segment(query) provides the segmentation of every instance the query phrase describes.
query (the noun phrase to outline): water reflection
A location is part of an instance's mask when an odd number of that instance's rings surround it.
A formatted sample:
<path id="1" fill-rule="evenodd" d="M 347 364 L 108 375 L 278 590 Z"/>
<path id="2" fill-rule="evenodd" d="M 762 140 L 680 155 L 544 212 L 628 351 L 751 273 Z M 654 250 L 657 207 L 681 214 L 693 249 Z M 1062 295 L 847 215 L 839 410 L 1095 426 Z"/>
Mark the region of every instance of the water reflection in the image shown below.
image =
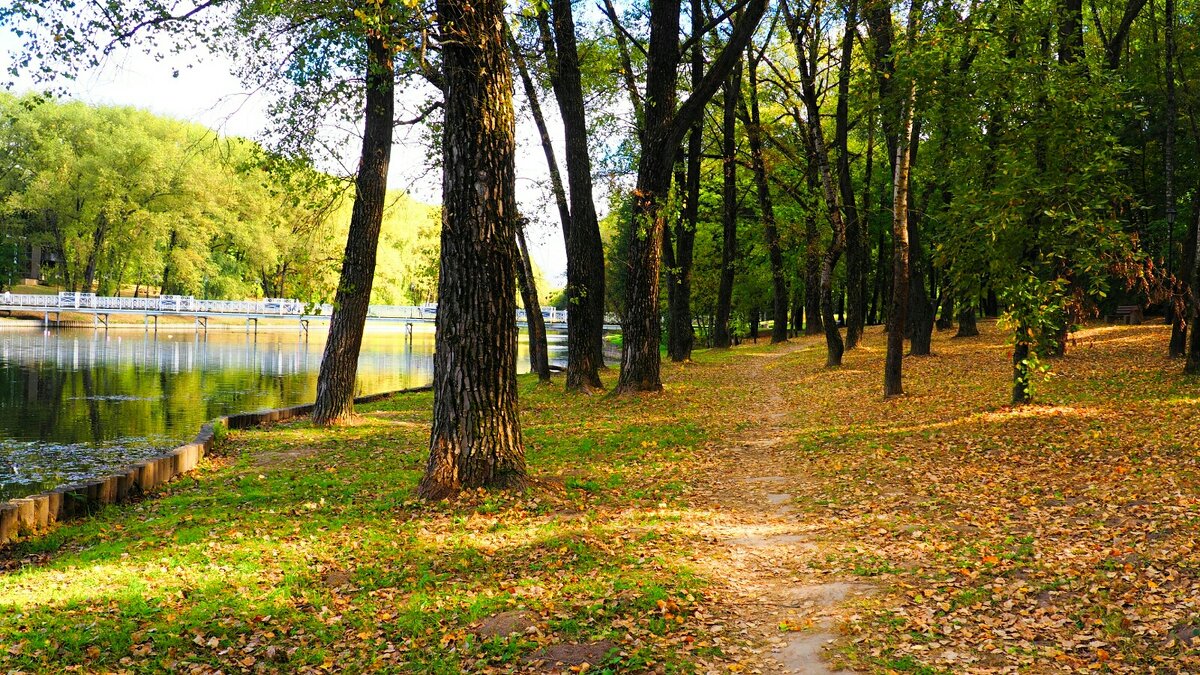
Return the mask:
<path id="1" fill-rule="evenodd" d="M 310 402 L 315 396 L 316 379 L 324 346 L 322 334 L 314 333 L 308 341 L 294 331 L 261 332 L 256 336 L 233 332 L 212 332 L 206 336 L 187 332 L 108 331 L 43 331 L 17 328 L 0 330 L 0 499 L 31 494 L 65 483 L 105 474 L 189 440 L 203 422 L 221 415 Z M 433 333 L 417 331 L 410 339 L 400 332 L 371 332 L 365 336 L 359 362 L 357 391 L 366 394 L 423 385 L 432 381 Z M 552 336 L 551 358 L 565 354 L 564 336 Z M 528 354 L 522 340 L 519 362 L 528 370 Z"/>

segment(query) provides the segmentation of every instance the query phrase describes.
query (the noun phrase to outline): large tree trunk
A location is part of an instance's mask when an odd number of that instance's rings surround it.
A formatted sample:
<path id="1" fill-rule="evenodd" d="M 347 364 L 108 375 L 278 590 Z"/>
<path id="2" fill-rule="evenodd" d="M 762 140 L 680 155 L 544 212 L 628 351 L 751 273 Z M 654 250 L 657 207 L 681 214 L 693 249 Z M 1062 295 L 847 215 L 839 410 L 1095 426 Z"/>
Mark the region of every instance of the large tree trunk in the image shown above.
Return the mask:
<path id="1" fill-rule="evenodd" d="M 512 104 L 512 81 L 505 50 L 503 0 L 438 0 L 437 11 L 442 36 L 445 107 L 443 134 L 443 219 L 434 365 L 434 411 L 428 464 L 418 492 L 426 499 L 440 499 L 476 487 L 520 487 L 528 482 L 517 406 L 515 294 L 517 211 L 515 193 L 515 128 Z"/>
<path id="2" fill-rule="evenodd" d="M 679 60 L 680 0 L 650 0 L 650 35 L 647 61 L 645 121 L 634 196 L 628 260 L 631 268 L 626 291 L 626 314 L 623 334 L 622 365 L 617 392 L 661 391 L 659 342 L 661 333 L 659 310 L 659 284 L 664 211 L 663 206 L 671 184 L 671 172 L 678 149 L 687 131 L 694 125 L 749 41 L 766 7 L 766 0 L 751 0 L 719 55 L 715 58 L 700 85 L 692 91 L 690 97 L 676 110 L 676 82 Z"/>
<path id="3" fill-rule="evenodd" d="M 317 396 L 312 415 L 313 424 L 332 425 L 344 421 L 352 414 L 357 364 L 371 293 L 376 261 L 376 252 L 386 198 L 387 181 L 393 134 L 395 72 L 391 48 L 381 35 L 367 37 L 366 97 L 364 134 L 351 219 L 329 332 L 317 382 Z"/>
<path id="4" fill-rule="evenodd" d="M 552 82 L 564 128 L 571 224 L 565 234 L 567 254 L 568 338 L 568 363 L 566 386 L 567 390 L 590 392 L 604 388 L 597 370 L 603 366 L 604 290 L 605 283 L 603 249 L 593 198 L 593 186 L 577 44 L 570 0 L 553 0 L 551 4 L 555 45 L 555 61 Z"/>
<path id="5" fill-rule="evenodd" d="M 888 335 L 885 368 L 885 397 L 903 395 L 902 372 L 904 337 L 907 318 L 910 268 L 909 249 L 909 224 L 908 203 L 911 154 L 908 140 L 912 131 L 916 88 L 912 87 L 902 113 L 902 133 L 897 151 L 893 198 L 893 296 L 890 314 L 891 320 L 891 329 Z"/>
<path id="6" fill-rule="evenodd" d="M 524 218 L 517 221 L 517 240 L 518 248 L 517 275 L 526 315 L 531 370 L 537 374 L 540 382 L 548 383 L 551 379 L 548 355 L 547 335 L 524 231 Z"/>
<path id="7" fill-rule="evenodd" d="M 724 85 L 724 94 L 722 130 L 723 186 L 723 238 L 720 274 L 713 339 L 715 348 L 728 348 L 732 344 L 729 328 L 733 287 L 735 278 L 738 207 L 737 203 L 736 106 L 740 96 L 740 64 L 733 69 Z"/>
<path id="8" fill-rule="evenodd" d="M 763 224 L 771 272 L 773 299 L 773 314 L 772 343 L 787 342 L 787 320 L 788 290 L 781 249 L 779 232 L 777 227 L 763 152 L 762 130 L 758 98 L 758 84 L 757 71 L 758 61 L 755 57 L 753 43 L 747 48 L 747 61 L 749 108 L 746 128 L 757 192 L 761 220 Z"/>

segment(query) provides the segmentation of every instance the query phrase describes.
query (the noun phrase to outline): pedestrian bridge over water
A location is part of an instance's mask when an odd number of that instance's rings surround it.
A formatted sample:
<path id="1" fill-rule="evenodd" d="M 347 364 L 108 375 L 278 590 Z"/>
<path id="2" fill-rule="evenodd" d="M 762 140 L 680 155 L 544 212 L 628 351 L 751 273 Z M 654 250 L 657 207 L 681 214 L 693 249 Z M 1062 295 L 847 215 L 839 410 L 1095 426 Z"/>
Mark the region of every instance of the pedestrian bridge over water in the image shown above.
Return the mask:
<path id="1" fill-rule="evenodd" d="M 112 315 L 142 317 L 147 330 L 157 330 L 159 317 L 193 318 L 196 330 L 207 331 L 209 318 L 244 319 L 247 332 L 257 331 L 259 320 L 281 320 L 294 322 L 306 333 L 311 322 L 330 321 L 333 305 L 308 305 L 296 299 L 276 298 L 237 301 L 197 299 L 191 296 L 167 295 L 150 298 L 141 298 L 98 296 L 93 293 L 61 292 L 56 295 L 0 294 L 0 313 L 42 313 L 45 327 L 61 323 L 64 314 L 91 316 L 96 328 L 107 328 Z M 381 322 L 405 325 L 410 332 L 416 323 L 433 323 L 436 319 L 436 305 L 415 306 L 370 305 L 367 322 Z M 567 312 L 549 308 L 542 313 L 548 327 L 566 327 Z M 517 309 L 518 323 L 525 324 L 526 318 L 524 310 Z"/>

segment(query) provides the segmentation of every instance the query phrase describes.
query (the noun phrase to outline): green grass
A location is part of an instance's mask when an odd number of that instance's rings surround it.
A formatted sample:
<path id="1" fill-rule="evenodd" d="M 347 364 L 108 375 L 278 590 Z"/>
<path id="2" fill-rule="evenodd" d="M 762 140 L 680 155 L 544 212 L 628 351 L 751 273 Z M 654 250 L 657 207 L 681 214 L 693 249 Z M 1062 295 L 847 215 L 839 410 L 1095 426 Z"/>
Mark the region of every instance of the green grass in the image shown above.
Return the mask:
<path id="1" fill-rule="evenodd" d="M 673 519 L 656 515 L 659 505 L 677 501 L 681 488 L 671 467 L 706 437 L 703 428 L 646 411 L 638 402 L 573 396 L 521 380 L 527 458 L 541 486 L 525 493 L 470 493 L 453 503 L 423 503 L 413 496 L 426 456 L 430 394 L 407 395 L 366 407 L 356 424 L 331 431 L 315 429 L 306 421 L 223 435 L 223 456 L 205 463 L 200 472 L 173 482 L 157 497 L 131 506 L 117 507 L 14 548 L 9 554 L 12 571 L 0 577 L 0 636 L 0 662 L 6 669 L 54 673 L 66 668 L 152 672 L 193 668 L 290 671 L 324 667 L 442 673 L 518 664 L 548 643 L 605 640 L 633 642 L 641 646 L 611 659 L 614 672 L 660 665 L 671 673 L 691 671 L 682 640 L 690 598 L 702 596 L 705 581 L 680 564 Z M 483 618 L 516 608 L 537 617 L 538 631 L 523 637 L 482 639 L 471 631 Z M 668 600 L 682 608 L 665 618 L 658 604 Z"/>

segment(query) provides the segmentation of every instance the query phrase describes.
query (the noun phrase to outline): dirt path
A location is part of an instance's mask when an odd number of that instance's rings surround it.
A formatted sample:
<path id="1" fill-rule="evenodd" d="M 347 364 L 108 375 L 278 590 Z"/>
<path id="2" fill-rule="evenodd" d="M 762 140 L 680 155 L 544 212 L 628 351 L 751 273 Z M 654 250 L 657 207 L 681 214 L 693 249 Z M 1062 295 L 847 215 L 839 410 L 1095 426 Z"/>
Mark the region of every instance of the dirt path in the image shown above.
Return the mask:
<path id="1" fill-rule="evenodd" d="M 832 668 L 824 654 L 826 646 L 837 638 L 836 627 L 850 600 L 873 592 L 869 585 L 821 574 L 809 566 L 819 548 L 810 536 L 814 527 L 793 515 L 792 488 L 806 479 L 791 467 L 797 426 L 782 391 L 791 384 L 778 367 L 783 358 L 800 350 L 821 348 L 822 341 L 802 338 L 778 350 L 737 360 L 741 369 L 731 375 L 730 390 L 758 393 L 738 403 L 738 419 L 729 420 L 730 433 L 714 446 L 713 469 L 699 479 L 697 498 L 714 514 L 710 524 L 714 578 L 724 579 L 721 604 L 728 610 L 735 635 L 750 645 L 748 653 L 738 655 L 750 672 L 816 675 L 849 672 Z"/>

